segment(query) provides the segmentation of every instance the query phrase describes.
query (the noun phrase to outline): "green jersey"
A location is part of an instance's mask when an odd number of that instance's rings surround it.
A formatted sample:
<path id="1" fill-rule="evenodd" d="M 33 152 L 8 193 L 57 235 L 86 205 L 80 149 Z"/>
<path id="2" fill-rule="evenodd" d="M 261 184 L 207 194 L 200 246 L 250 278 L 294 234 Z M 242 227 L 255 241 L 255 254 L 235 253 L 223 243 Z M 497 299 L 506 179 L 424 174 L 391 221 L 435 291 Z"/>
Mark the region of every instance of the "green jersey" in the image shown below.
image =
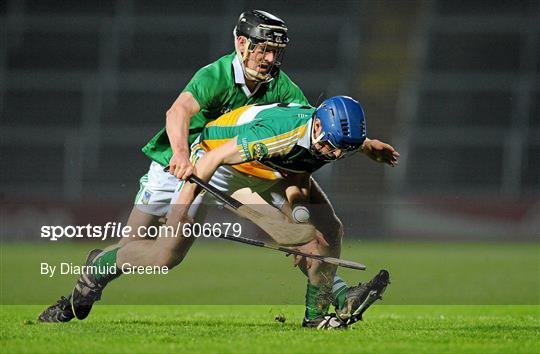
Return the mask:
<path id="1" fill-rule="evenodd" d="M 190 122 L 188 142 L 190 146 L 206 125 L 223 114 L 245 105 L 257 103 L 267 103 L 278 102 L 297 103 L 303 105 L 309 105 L 308 101 L 297 85 L 281 70 L 272 81 L 260 85 L 251 93 L 247 87 L 242 67 L 236 53 L 231 53 L 200 69 L 193 77 L 182 92 L 190 92 L 198 103 L 201 111 L 191 117 Z M 153 160 L 162 165 L 167 165 L 172 155 L 172 149 L 165 128 L 163 128 L 143 147 L 142 151 Z"/>
<path id="2" fill-rule="evenodd" d="M 311 134 L 312 118 L 315 108 L 304 106 L 275 103 L 273 104 L 259 104 L 242 107 L 222 116 L 209 124 L 203 130 L 197 143 L 206 151 L 214 149 L 232 139 L 236 138 L 238 149 L 244 163 L 231 166 L 241 172 L 265 179 L 278 179 L 290 173 L 312 173 L 330 161 L 311 153 Z"/>

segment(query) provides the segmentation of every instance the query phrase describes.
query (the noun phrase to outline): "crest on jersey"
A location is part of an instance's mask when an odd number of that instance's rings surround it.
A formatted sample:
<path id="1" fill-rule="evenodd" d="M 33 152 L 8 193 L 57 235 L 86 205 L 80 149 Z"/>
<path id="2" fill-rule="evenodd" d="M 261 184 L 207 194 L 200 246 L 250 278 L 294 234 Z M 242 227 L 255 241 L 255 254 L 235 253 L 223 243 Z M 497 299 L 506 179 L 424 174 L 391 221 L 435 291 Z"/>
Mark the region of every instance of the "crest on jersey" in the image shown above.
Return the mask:
<path id="1" fill-rule="evenodd" d="M 260 142 L 256 142 L 258 143 L 253 144 L 251 154 L 255 160 L 260 160 L 268 156 L 268 149 L 266 145 Z"/>
<path id="2" fill-rule="evenodd" d="M 145 190 L 143 194 L 142 201 L 141 199 L 142 204 L 147 205 L 148 205 L 152 194 L 149 191 Z"/>

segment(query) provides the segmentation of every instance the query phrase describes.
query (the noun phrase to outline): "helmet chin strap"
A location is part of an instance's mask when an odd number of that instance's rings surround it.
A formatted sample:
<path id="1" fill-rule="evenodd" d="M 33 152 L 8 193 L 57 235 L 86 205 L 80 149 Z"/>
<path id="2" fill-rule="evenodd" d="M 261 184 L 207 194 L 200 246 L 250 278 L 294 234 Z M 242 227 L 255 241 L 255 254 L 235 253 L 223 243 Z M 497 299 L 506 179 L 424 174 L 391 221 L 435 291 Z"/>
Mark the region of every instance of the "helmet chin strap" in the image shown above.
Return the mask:
<path id="1" fill-rule="evenodd" d="M 314 138 L 312 133 L 311 137 L 312 144 L 311 145 L 311 149 L 310 149 L 313 155 L 327 159 L 326 156 L 317 150 L 316 145 L 322 141 L 325 134 L 324 132 L 321 132 L 318 137 Z"/>
<path id="2" fill-rule="evenodd" d="M 244 69 L 244 73 L 245 75 L 248 79 L 262 83 L 266 83 L 272 80 L 273 78 L 271 75 L 267 74 L 262 74 L 258 72 L 255 70 L 248 68 L 245 64 L 243 65 Z"/>
<path id="3" fill-rule="evenodd" d="M 312 136 L 312 146 L 311 150 L 314 155 L 322 158 L 326 160 L 331 161 L 337 160 L 337 158 L 335 158 L 333 154 L 327 153 L 322 153 L 318 151 L 315 147 L 316 144 L 322 142 L 325 135 L 325 132 L 321 132 L 318 137 L 314 138 Z"/>
<path id="4" fill-rule="evenodd" d="M 319 143 L 323 138 L 325 134 L 324 132 L 321 132 L 318 137 L 314 138 L 312 138 L 312 143 L 313 145 Z"/>

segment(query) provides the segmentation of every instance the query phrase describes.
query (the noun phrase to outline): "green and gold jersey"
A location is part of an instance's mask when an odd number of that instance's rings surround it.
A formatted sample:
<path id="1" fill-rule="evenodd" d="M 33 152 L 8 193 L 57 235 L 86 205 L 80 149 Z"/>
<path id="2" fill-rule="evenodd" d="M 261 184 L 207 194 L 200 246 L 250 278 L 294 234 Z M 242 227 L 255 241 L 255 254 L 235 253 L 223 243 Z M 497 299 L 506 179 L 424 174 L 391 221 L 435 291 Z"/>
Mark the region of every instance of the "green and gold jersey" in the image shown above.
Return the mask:
<path id="1" fill-rule="evenodd" d="M 291 104 L 275 103 L 273 104 L 259 104 L 242 107 L 226 114 L 206 125 L 199 138 L 198 143 L 205 151 L 214 149 L 233 138 L 237 141 L 238 149 L 244 163 L 231 166 L 241 172 L 265 179 L 272 180 L 280 178 L 290 173 L 314 172 L 329 161 L 310 153 L 312 116 L 316 108 Z"/>
<path id="2" fill-rule="evenodd" d="M 191 144 L 207 124 L 223 114 L 245 105 L 259 103 L 285 102 L 290 103 L 297 103 L 303 105 L 309 105 L 308 101 L 297 85 L 282 71 L 269 83 L 261 84 L 254 92 L 250 92 L 245 84 L 245 79 L 241 65 L 235 53 L 231 53 L 200 69 L 193 77 L 182 92 L 190 92 L 198 103 L 201 109 L 198 113 L 191 117 L 190 123 L 188 143 Z M 164 166 L 167 165 L 172 155 L 172 149 L 165 128 L 163 128 L 143 147 L 142 151 L 153 160 Z"/>

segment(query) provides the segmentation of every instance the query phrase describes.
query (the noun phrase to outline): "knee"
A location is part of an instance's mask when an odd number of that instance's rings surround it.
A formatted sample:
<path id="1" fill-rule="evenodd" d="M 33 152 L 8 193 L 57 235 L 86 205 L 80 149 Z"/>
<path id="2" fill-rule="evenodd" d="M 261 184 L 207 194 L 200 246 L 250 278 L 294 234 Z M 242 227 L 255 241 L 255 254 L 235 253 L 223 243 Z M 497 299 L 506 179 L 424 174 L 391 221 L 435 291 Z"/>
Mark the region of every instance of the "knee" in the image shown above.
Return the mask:
<path id="1" fill-rule="evenodd" d="M 344 235 L 344 228 L 343 224 L 340 219 L 336 216 L 335 215 L 334 220 L 335 218 L 333 227 L 336 231 L 336 238 L 340 240 L 341 241 Z"/>
<path id="2" fill-rule="evenodd" d="M 326 240 L 328 241 L 330 245 L 335 244 L 340 244 L 343 238 L 344 234 L 344 227 L 342 223 L 338 217 L 334 215 L 334 216 L 324 228 L 324 231 L 322 230 Z"/>
<path id="3" fill-rule="evenodd" d="M 171 252 L 165 251 L 166 252 L 161 252 L 157 254 L 154 260 L 153 265 L 161 267 L 166 267 L 169 269 L 171 269 L 177 266 L 182 262 L 185 257 L 185 254 L 179 254 Z"/>

